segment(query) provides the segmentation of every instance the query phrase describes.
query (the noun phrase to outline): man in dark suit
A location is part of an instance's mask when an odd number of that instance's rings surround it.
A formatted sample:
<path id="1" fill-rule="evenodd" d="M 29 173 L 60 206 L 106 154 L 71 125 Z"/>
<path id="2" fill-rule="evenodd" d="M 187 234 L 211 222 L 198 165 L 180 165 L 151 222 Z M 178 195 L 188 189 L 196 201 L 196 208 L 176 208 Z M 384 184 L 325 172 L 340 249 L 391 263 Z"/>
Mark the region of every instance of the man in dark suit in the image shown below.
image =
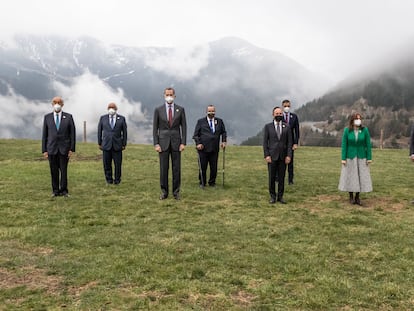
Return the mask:
<path id="1" fill-rule="evenodd" d="M 222 119 L 215 117 L 215 106 L 210 104 L 207 108 L 207 117 L 199 119 L 196 125 L 193 137 L 196 144 L 196 149 L 198 150 L 199 162 L 201 173 L 199 171 L 199 178 L 200 186 L 203 187 L 206 185 L 206 174 L 208 163 L 210 166 L 210 177 L 208 181 L 209 186 L 215 187 L 216 182 L 218 157 L 220 142 L 220 135 L 222 140 L 221 147 L 224 149 L 226 145 L 227 137 L 225 126 Z"/>
<path id="2" fill-rule="evenodd" d="M 293 145 L 292 148 L 292 155 L 290 163 L 288 165 L 288 180 L 289 184 L 293 184 L 294 183 L 293 178 L 294 180 L 294 152 L 298 147 L 299 137 L 300 139 L 299 123 L 298 116 L 290 111 L 291 104 L 289 100 L 286 99 L 282 101 L 282 102 L 284 114 L 284 122 L 289 125 L 290 128 L 292 132 Z"/>
<path id="3" fill-rule="evenodd" d="M 42 150 L 43 156 L 49 160 L 50 167 L 53 197 L 60 196 L 68 196 L 67 168 L 69 159 L 75 151 L 76 135 L 74 122 L 71 114 L 63 112 L 62 109 L 64 103 L 61 97 L 53 97 L 52 104 L 54 111 L 44 116 L 42 135 Z"/>
<path id="4" fill-rule="evenodd" d="M 165 103 L 155 109 L 153 121 L 153 139 L 155 150 L 159 153 L 160 167 L 160 180 L 161 192 L 160 199 L 163 200 L 167 198 L 169 194 L 168 180 L 169 162 L 170 156 L 172 164 L 173 194 L 176 200 L 180 200 L 181 168 L 181 152 L 185 149 L 187 130 L 185 112 L 184 108 L 174 103 L 176 97 L 174 88 L 166 88 L 164 91 L 164 97 Z"/>
<path id="5" fill-rule="evenodd" d="M 286 165 L 290 163 L 292 155 L 292 133 L 289 125 L 283 122 L 283 113 L 281 107 L 275 107 L 273 110 L 274 121 L 265 125 L 264 130 L 264 138 L 263 142 L 264 158 L 268 165 L 268 172 L 269 180 L 268 184 L 270 197 L 269 203 L 273 204 L 277 201 L 285 205 L 286 203 L 283 198 L 284 190 L 284 184 Z M 277 198 L 276 195 L 275 186 L 276 180 L 276 174 L 278 177 L 278 187 Z"/>
<path id="6" fill-rule="evenodd" d="M 127 142 L 127 126 L 125 117 L 116 113 L 118 109 L 115 103 L 110 103 L 108 106 L 108 114 L 101 116 L 98 125 L 98 143 L 99 147 L 103 152 L 103 162 L 105 178 L 107 183 L 118 185 L 121 181 L 122 151 L 126 148 Z M 114 162 L 115 173 L 113 178 L 112 161 Z"/>

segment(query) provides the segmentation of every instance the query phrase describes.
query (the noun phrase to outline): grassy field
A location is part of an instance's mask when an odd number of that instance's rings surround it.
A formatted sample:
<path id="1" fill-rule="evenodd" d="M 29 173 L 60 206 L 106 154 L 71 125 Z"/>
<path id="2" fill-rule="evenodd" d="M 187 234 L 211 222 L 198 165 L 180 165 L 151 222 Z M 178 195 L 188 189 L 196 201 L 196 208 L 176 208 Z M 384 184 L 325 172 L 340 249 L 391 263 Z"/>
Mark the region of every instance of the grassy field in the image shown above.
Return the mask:
<path id="1" fill-rule="evenodd" d="M 373 150 L 372 173 L 374 192 L 362 195 L 363 207 L 348 204 L 347 194 L 337 191 L 340 169 L 340 149 L 303 147 L 296 152 L 296 172 L 295 185 L 286 187 L 285 198 L 287 205 L 268 205 L 267 172 L 260 147 L 228 146 L 226 153 L 225 188 L 221 187 L 221 169 L 217 188 L 199 189 L 197 159 L 194 147 L 189 145 L 183 154 L 181 202 L 170 199 L 159 201 L 159 173 L 158 158 L 151 145 L 129 145 L 124 153 L 123 179 L 120 186 L 105 186 L 100 152 L 95 144 L 78 144 L 76 154 L 69 164 L 69 182 L 70 198 L 51 198 L 49 163 L 41 158 L 39 141 L 17 140 L 0 140 L 0 310 L 306 310 L 414 310 L 414 205 L 409 204 L 414 197 L 414 165 L 409 161 L 407 150 Z"/>

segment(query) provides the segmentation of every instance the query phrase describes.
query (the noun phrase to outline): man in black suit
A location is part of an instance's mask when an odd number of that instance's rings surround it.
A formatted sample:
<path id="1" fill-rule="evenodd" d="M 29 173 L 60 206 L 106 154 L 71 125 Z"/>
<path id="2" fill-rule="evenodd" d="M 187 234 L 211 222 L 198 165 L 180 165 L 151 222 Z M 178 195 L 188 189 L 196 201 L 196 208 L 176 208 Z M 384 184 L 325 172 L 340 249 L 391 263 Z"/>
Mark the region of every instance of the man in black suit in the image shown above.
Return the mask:
<path id="1" fill-rule="evenodd" d="M 282 102 L 284 114 L 284 122 L 289 125 L 290 128 L 292 132 L 293 145 L 292 148 L 292 155 L 290 163 L 288 165 L 288 180 L 289 184 L 293 184 L 294 183 L 293 178 L 294 180 L 294 152 L 298 147 L 299 137 L 300 139 L 299 123 L 298 116 L 290 111 L 291 104 L 289 100 L 286 99 L 282 101 Z"/>
<path id="2" fill-rule="evenodd" d="M 264 158 L 268 165 L 268 172 L 269 180 L 268 184 L 270 197 L 269 203 L 273 204 L 277 201 L 285 205 L 286 203 L 283 198 L 284 190 L 284 184 L 286 165 L 290 163 L 292 155 L 292 133 L 289 125 L 283 122 L 283 113 L 281 107 L 275 107 L 273 110 L 274 121 L 265 125 L 264 130 L 264 138 L 263 142 Z M 276 174 L 278 177 L 278 187 L 277 198 L 276 195 L 275 186 L 276 180 Z"/>
<path id="3" fill-rule="evenodd" d="M 161 191 L 160 200 L 167 199 L 169 192 L 168 182 L 169 160 L 171 156 L 172 167 L 173 193 L 175 200 L 180 200 L 181 168 L 181 152 L 185 149 L 187 130 L 185 112 L 184 108 L 174 103 L 176 97 L 174 88 L 166 88 L 164 91 L 164 97 L 165 103 L 155 109 L 153 121 L 153 139 L 155 150 L 159 153 L 160 167 L 160 181 Z"/>
<path id="4" fill-rule="evenodd" d="M 115 103 L 110 103 L 108 106 L 108 114 L 101 116 L 98 125 L 98 143 L 99 147 L 103 152 L 103 164 L 106 181 L 109 184 L 113 184 L 118 185 L 121 181 L 122 151 L 126 148 L 127 142 L 127 126 L 125 117 L 116 113 L 118 109 Z M 115 173 L 113 178 L 112 161 L 114 162 Z"/>
<path id="5" fill-rule="evenodd" d="M 215 117 L 215 106 L 210 104 L 207 108 L 207 117 L 199 119 L 196 125 L 193 137 L 194 141 L 195 141 L 200 163 L 201 175 L 199 171 L 199 178 L 200 186 L 203 187 L 206 185 L 206 174 L 208 163 L 210 166 L 210 177 L 208 182 L 209 186 L 215 187 L 216 182 L 218 157 L 220 142 L 220 135 L 221 137 L 221 147 L 224 149 L 226 145 L 227 137 L 225 126 L 222 119 Z"/>
<path id="6" fill-rule="evenodd" d="M 63 112 L 62 109 L 64 103 L 61 97 L 53 97 L 52 104 L 54 111 L 44 116 L 42 135 L 42 150 L 43 156 L 49 160 L 50 167 L 53 197 L 60 196 L 68 196 L 67 168 L 69 159 L 75 151 L 76 137 L 75 125 L 71 114 Z"/>

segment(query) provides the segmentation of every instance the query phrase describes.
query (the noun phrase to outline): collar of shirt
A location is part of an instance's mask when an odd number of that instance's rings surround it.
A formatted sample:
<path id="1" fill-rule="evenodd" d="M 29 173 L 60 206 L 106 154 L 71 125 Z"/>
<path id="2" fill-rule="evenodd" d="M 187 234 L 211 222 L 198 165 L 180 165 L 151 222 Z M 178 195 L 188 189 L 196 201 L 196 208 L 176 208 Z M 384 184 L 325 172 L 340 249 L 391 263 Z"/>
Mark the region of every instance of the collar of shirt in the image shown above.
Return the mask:
<path id="1" fill-rule="evenodd" d="M 170 104 L 169 105 L 166 101 L 165 103 L 167 116 L 168 118 L 168 112 L 171 105 L 172 111 L 172 116 L 174 116 L 174 102 Z"/>

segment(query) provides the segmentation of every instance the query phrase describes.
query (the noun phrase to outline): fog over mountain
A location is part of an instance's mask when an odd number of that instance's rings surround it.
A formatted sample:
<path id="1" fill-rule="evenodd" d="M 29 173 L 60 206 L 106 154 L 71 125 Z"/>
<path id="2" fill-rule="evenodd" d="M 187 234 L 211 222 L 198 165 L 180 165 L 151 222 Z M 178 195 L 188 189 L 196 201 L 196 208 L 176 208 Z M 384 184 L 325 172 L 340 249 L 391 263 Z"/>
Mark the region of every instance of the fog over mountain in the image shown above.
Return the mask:
<path id="1" fill-rule="evenodd" d="M 87 122 L 88 141 L 95 141 L 96 129 L 99 116 L 105 113 L 108 102 L 117 102 L 120 114 L 127 116 L 130 142 L 141 143 L 152 143 L 152 116 L 154 108 L 163 103 L 163 89 L 171 85 L 177 92 L 176 102 L 186 108 L 189 143 L 197 119 L 205 115 L 205 107 L 209 104 L 216 104 L 218 117 L 224 118 L 231 142 L 237 143 L 259 131 L 271 117 L 272 108 L 286 98 L 290 98 L 295 109 L 327 90 L 327 81 L 311 72 L 290 58 L 277 52 L 263 49 L 237 38 L 226 38 L 203 45 L 177 48 L 109 46 L 90 37 L 72 38 L 51 36 L 47 37 L 27 35 L 15 36 L 14 43 L 0 43 L 0 105 L 7 114 L 7 121 L 0 123 L 0 138 L 40 138 L 43 115 L 51 110 L 51 98 L 60 94 L 65 100 L 64 110 L 73 114 L 77 126 L 78 136 L 82 135 L 83 121 Z"/>

